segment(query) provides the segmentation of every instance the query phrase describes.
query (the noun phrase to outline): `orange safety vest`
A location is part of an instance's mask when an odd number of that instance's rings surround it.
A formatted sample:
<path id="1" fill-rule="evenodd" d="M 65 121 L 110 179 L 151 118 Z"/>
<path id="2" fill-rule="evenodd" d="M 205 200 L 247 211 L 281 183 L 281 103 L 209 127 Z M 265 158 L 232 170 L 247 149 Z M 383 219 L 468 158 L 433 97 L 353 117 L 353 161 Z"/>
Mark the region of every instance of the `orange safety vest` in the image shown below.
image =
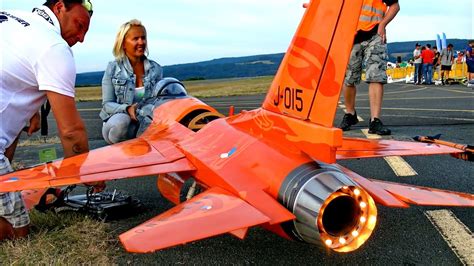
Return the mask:
<path id="1" fill-rule="evenodd" d="M 385 4 L 382 0 L 364 0 L 361 13 L 359 18 L 358 29 L 356 30 L 369 31 L 381 22 L 384 17 L 387 10 L 387 6 Z"/>

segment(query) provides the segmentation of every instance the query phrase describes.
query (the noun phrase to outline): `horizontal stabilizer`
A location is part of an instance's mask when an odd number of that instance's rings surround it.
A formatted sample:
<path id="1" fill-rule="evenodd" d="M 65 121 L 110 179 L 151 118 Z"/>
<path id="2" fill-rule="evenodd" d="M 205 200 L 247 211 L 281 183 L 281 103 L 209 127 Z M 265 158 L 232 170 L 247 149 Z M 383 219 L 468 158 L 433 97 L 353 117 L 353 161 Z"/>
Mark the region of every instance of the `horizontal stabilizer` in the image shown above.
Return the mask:
<path id="1" fill-rule="evenodd" d="M 90 182 L 112 180 L 128 177 L 134 177 L 159 174 L 159 173 L 178 172 L 195 170 L 195 168 L 175 146 L 172 142 L 166 141 L 146 140 L 142 138 L 137 138 L 128 141 L 105 147 L 72 157 L 47 163 L 31 168 L 7 174 L 0 177 L 0 192 L 17 191 L 22 190 L 44 188 Z"/>
<path id="2" fill-rule="evenodd" d="M 470 194 L 424 187 L 414 186 L 383 181 L 375 180 L 371 180 L 371 181 L 397 197 L 401 200 L 410 204 L 428 206 L 447 206 L 470 207 L 474 207 L 474 195 Z"/>
<path id="3" fill-rule="evenodd" d="M 344 173 L 368 192 L 373 198 L 376 203 L 386 206 L 390 207 L 405 208 L 410 207 L 404 202 L 385 190 L 380 186 L 376 184 L 370 180 L 365 178 L 354 172 L 342 166 L 338 166 Z"/>
<path id="4" fill-rule="evenodd" d="M 146 253 L 186 243 L 229 232 L 240 237 L 245 235 L 246 230 L 239 230 L 246 228 L 268 222 L 270 219 L 255 208 L 239 198 L 224 190 L 216 187 L 212 188 L 181 204 L 132 229 L 120 235 L 120 239 L 127 251 L 141 253 Z"/>
<path id="5" fill-rule="evenodd" d="M 342 147 L 337 149 L 336 159 L 340 160 L 345 159 L 372 158 L 376 157 L 397 156 L 427 155 L 446 154 L 456 154 L 461 153 L 464 151 L 454 148 L 448 147 L 443 145 L 401 141 L 389 140 L 372 140 L 356 138 L 343 138 Z"/>

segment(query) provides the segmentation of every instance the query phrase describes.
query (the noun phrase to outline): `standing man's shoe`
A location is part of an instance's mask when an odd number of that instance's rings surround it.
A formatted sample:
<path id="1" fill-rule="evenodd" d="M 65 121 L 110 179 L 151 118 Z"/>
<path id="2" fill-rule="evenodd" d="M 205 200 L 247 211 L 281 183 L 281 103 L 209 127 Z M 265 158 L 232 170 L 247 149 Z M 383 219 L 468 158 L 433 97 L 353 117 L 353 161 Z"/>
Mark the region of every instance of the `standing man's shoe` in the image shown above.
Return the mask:
<path id="1" fill-rule="evenodd" d="M 351 126 L 357 124 L 359 121 L 357 117 L 357 113 L 355 111 L 355 114 L 346 113 L 344 116 L 342 121 L 340 125 L 339 124 L 339 128 L 343 130 L 343 131 L 347 131 L 351 129 Z"/>
<path id="2" fill-rule="evenodd" d="M 391 134 L 391 130 L 384 126 L 381 120 L 377 118 L 373 118 L 373 119 L 369 124 L 369 129 L 368 133 L 372 134 L 385 135 L 389 135 Z"/>

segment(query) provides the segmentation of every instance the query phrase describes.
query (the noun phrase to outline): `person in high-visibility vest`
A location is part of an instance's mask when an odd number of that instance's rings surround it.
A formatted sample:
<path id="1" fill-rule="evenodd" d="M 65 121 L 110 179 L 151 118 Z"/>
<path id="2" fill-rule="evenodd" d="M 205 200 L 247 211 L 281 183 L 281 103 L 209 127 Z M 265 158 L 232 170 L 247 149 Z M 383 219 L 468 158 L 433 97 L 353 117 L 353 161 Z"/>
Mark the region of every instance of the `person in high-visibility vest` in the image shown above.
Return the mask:
<path id="1" fill-rule="evenodd" d="M 356 85 L 360 83 L 362 72 L 362 66 L 364 61 L 366 68 L 366 80 L 369 84 L 369 97 L 371 109 L 371 117 L 369 123 L 369 133 L 381 135 L 391 135 L 391 130 L 385 127 L 380 119 L 383 94 L 383 85 L 387 83 L 386 65 L 388 60 L 386 41 L 386 26 L 396 15 L 400 9 L 398 0 L 364 0 L 361 12 L 348 67 L 347 66 L 346 75 L 343 88 L 345 105 L 347 110 L 339 127 L 344 131 L 350 130 L 352 125 L 359 123 L 355 109 Z"/>

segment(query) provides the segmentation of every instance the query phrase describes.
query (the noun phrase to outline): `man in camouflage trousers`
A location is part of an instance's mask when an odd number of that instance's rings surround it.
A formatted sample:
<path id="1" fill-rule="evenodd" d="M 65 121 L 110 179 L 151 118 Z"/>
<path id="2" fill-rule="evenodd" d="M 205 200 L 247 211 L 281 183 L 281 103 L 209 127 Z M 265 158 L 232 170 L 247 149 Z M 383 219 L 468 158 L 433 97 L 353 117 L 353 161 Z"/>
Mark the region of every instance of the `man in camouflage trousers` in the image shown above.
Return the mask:
<path id="1" fill-rule="evenodd" d="M 371 118 L 369 122 L 369 133 L 381 135 L 391 135 L 391 130 L 384 126 L 380 119 L 383 94 L 383 85 L 387 83 L 386 66 L 387 62 L 386 31 L 386 25 L 393 19 L 400 9 L 398 0 L 364 0 L 357 30 L 347 70 L 343 88 L 345 105 L 347 111 L 339 127 L 344 131 L 350 130 L 351 126 L 359 122 L 355 108 L 356 86 L 361 81 L 362 67 L 365 62 L 366 69 L 366 82 L 369 83 L 369 98 L 370 102 Z"/>

